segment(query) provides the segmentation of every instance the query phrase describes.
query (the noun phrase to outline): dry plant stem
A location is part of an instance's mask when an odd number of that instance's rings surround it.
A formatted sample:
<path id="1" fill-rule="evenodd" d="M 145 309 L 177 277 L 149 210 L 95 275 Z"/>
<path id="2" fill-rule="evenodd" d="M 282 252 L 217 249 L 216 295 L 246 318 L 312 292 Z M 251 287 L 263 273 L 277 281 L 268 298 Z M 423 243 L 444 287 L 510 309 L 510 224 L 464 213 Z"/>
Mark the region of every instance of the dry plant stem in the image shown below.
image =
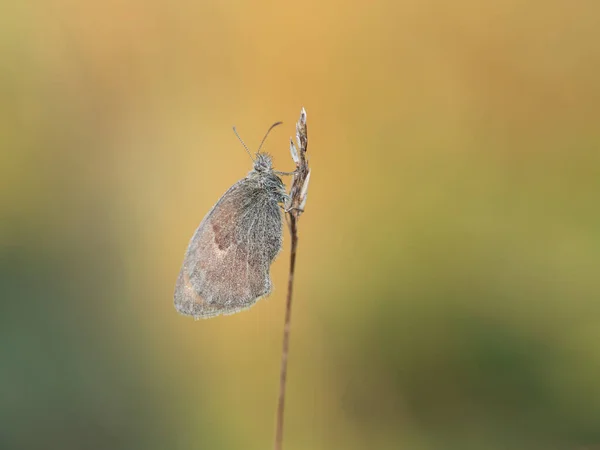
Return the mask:
<path id="1" fill-rule="evenodd" d="M 291 237 L 291 247 L 290 266 L 283 336 L 283 341 L 280 374 L 280 384 L 276 422 L 274 450 L 282 450 L 283 440 L 283 430 L 288 361 L 291 323 L 292 298 L 298 239 L 298 220 L 303 211 L 306 200 L 309 176 L 308 162 L 306 158 L 307 142 L 306 112 L 303 107 L 296 128 L 297 150 L 292 141 L 290 148 L 292 156 L 296 164 L 289 200 L 286 204 L 286 209 Z"/>

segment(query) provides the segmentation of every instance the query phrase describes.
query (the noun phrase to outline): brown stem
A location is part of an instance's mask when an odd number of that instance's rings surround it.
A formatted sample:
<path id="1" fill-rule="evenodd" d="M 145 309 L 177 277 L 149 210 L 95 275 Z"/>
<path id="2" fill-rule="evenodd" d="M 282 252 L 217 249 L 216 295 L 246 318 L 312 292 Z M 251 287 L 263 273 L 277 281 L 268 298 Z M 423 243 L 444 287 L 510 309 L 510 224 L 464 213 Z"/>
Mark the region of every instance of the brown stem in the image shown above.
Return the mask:
<path id="1" fill-rule="evenodd" d="M 276 422 L 274 450 L 282 450 L 283 440 L 283 429 L 289 347 L 291 323 L 292 298 L 298 240 L 297 223 L 306 203 L 307 192 L 310 175 L 306 154 L 308 142 L 306 120 L 306 111 L 302 108 L 299 119 L 296 125 L 296 136 L 298 147 L 296 148 L 292 140 L 290 144 L 290 151 L 296 166 L 288 200 L 286 204 L 286 214 L 290 228 L 291 240 L 291 255 L 284 327 L 280 374 L 280 384 Z"/>
<path id="2" fill-rule="evenodd" d="M 283 341 L 281 362 L 280 375 L 280 384 L 278 404 L 276 420 L 276 432 L 274 450 L 282 450 L 285 400 L 289 348 L 291 321 L 292 301 L 293 285 L 295 270 L 296 253 L 298 240 L 296 218 L 290 213 L 291 254 L 290 261 L 290 267 L 284 327 L 283 334 Z"/>

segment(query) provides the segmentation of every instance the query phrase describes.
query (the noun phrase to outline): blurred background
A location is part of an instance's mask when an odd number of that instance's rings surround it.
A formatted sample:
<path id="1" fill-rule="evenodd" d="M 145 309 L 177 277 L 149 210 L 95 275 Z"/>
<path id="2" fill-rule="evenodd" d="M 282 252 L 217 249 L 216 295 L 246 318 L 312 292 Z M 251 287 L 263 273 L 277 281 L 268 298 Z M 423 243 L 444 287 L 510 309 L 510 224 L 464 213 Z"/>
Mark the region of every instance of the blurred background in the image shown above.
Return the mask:
<path id="1" fill-rule="evenodd" d="M 594 449 L 600 442 L 600 11 L 598 1 L 446 1 L 305 2 L 38 1 L 2 2 L 0 22 L 0 449 L 263 449 L 272 447 L 289 251 L 287 229 L 283 252 L 272 267 L 274 294 L 242 314 L 196 322 L 175 312 L 171 296 L 187 244 L 197 225 L 223 192 L 251 169 L 251 162 L 231 130 L 233 124 L 254 150 L 271 123 L 284 120 L 265 144 L 279 170 L 293 170 L 287 145 L 302 106 L 307 109 L 312 177 L 307 212 L 302 216 L 294 304 L 284 447 L 288 450 L 353 449 Z"/>

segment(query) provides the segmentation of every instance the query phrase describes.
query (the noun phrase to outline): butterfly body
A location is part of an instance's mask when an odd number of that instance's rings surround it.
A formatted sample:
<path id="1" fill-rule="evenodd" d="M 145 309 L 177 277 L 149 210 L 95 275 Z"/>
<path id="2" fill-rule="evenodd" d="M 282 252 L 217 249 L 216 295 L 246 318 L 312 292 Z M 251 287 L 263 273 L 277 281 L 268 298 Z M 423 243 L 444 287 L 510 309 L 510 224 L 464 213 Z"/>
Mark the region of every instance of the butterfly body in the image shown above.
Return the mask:
<path id="1" fill-rule="evenodd" d="M 271 293 L 270 266 L 281 249 L 283 228 L 280 205 L 286 198 L 285 185 L 273 170 L 270 156 L 264 153 L 258 153 L 252 170 L 244 178 L 232 186 L 219 200 L 204 218 L 190 241 L 176 285 L 174 297 L 174 305 L 178 312 L 198 318 L 206 318 L 224 314 L 232 314 L 248 308 L 261 298 Z"/>

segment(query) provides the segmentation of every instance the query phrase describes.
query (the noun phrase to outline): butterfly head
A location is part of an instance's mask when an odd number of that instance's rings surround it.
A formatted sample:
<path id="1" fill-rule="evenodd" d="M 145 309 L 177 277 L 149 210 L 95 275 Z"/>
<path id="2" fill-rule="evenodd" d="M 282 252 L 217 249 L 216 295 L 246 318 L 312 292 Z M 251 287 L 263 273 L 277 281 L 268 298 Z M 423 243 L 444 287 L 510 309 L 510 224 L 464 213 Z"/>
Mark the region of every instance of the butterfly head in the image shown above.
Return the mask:
<path id="1" fill-rule="evenodd" d="M 271 156 L 265 153 L 257 153 L 256 158 L 254 162 L 254 170 L 259 173 L 267 173 L 272 172 L 272 161 Z"/>

